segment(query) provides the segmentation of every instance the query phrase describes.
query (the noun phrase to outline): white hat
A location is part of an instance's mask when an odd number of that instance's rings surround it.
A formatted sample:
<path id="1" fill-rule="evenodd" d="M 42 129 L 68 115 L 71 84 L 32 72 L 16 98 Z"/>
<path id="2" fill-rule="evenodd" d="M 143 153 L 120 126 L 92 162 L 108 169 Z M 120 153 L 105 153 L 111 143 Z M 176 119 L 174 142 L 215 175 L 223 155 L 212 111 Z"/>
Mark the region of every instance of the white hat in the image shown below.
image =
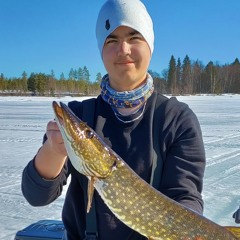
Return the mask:
<path id="1" fill-rule="evenodd" d="M 152 20 L 148 12 L 143 3 L 139 0 L 107 0 L 100 10 L 97 21 L 96 26 L 96 37 L 98 42 L 98 46 L 101 56 L 102 54 L 102 50 L 106 39 L 117 27 L 122 26 L 126 26 L 132 28 L 141 33 L 144 38 L 147 42 L 152 54 L 154 47 L 154 36 L 153 25 Z"/>

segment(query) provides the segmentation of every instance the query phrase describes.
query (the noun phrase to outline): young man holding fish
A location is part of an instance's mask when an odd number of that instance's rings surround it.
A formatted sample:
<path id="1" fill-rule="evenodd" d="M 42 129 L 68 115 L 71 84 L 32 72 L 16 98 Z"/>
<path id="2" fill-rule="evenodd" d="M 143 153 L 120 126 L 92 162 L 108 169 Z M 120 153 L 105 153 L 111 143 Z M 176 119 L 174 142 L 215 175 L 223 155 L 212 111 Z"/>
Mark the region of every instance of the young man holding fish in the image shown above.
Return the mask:
<path id="1" fill-rule="evenodd" d="M 161 159 L 161 167 L 159 171 L 154 173 L 154 178 L 160 179 L 156 189 L 188 208 L 200 214 L 203 212 L 203 201 L 201 195 L 205 165 L 205 154 L 200 126 L 196 116 L 186 104 L 179 102 L 174 98 L 170 99 L 154 92 L 153 78 L 147 73 L 154 47 L 154 36 L 152 20 L 143 4 L 138 0 L 109 0 L 104 4 L 99 13 L 96 26 L 96 35 L 101 56 L 108 74 L 103 77 L 101 85 L 101 93 L 95 103 L 94 129 L 107 145 L 111 147 L 141 178 L 150 183 L 152 179 L 153 159 L 156 151 Z M 60 196 L 63 187 L 66 183 L 68 177 L 71 173 L 71 182 L 67 193 L 62 215 L 68 240 L 77 240 L 84 239 L 86 227 L 86 212 L 81 182 L 84 177 L 75 170 L 67 157 L 67 152 L 59 129 L 55 121 L 50 121 L 47 125 L 46 133 L 43 144 L 34 158 L 26 167 L 23 172 L 22 189 L 24 195 L 31 205 L 38 206 L 47 205 Z M 95 197 L 98 233 L 98 239 L 105 240 L 142 240 L 146 238 L 134 231 L 119 220 L 114 215 L 104 203 L 99 195 L 95 192 Z M 156 111 L 155 105 L 158 101 L 162 102 L 161 115 L 158 126 L 153 122 Z M 73 108 L 77 116 L 82 119 L 82 102 L 72 102 L 69 106 Z M 157 138 L 159 150 L 154 150 L 154 135 L 155 131 L 159 131 Z"/>

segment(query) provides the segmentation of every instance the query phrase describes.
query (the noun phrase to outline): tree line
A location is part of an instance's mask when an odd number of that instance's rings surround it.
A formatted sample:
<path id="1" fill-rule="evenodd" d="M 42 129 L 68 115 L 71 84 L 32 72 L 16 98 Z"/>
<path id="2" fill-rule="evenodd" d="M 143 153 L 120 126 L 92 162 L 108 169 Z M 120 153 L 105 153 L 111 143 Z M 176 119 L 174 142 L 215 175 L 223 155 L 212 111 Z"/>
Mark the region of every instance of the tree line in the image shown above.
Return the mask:
<path id="1" fill-rule="evenodd" d="M 190 59 L 188 55 L 186 55 L 182 62 L 180 58 L 176 58 L 172 55 L 170 59 L 168 68 L 164 69 L 161 74 L 157 72 L 150 70 L 149 71 L 153 78 L 156 91 L 165 94 L 179 95 L 190 94 L 207 94 L 240 93 L 240 63 L 237 57 L 233 63 L 221 65 L 211 61 L 205 66 L 198 60 L 195 61 Z M 100 72 L 96 75 L 95 81 L 90 81 L 90 74 L 88 68 L 85 66 L 82 68 L 75 69 L 71 68 L 67 77 L 62 73 L 58 79 L 52 70 L 50 74 L 40 73 L 32 73 L 28 76 L 26 72 L 23 72 L 21 77 L 17 78 L 6 78 L 2 72 L 0 76 L 0 95 L 31 95 L 48 96 L 71 95 L 81 96 L 88 95 L 98 95 L 100 92 L 100 85 L 102 77 Z"/>
<path id="2" fill-rule="evenodd" d="M 90 75 L 89 71 L 85 65 L 83 68 L 80 67 L 76 69 L 71 68 L 67 77 L 66 78 L 62 72 L 60 77 L 56 79 L 53 69 L 50 74 L 40 73 L 31 73 L 29 77 L 25 71 L 22 73 L 22 77 L 16 78 L 5 78 L 3 73 L 1 73 L 0 78 L 0 95 L 27 95 L 50 96 L 73 95 L 81 96 L 92 95 L 97 95 L 100 91 L 100 84 L 102 77 L 101 73 L 98 73 L 94 82 L 90 82 Z"/>
<path id="3" fill-rule="evenodd" d="M 183 94 L 212 94 L 235 93 L 240 93 L 240 65 L 239 60 L 237 57 L 234 62 L 230 64 L 220 65 L 211 61 L 205 66 L 199 61 L 191 61 L 187 54 L 181 63 L 180 57 L 176 60 L 174 56 L 171 56 L 168 69 L 165 73 L 165 79 L 167 79 L 167 91 L 174 95 Z"/>

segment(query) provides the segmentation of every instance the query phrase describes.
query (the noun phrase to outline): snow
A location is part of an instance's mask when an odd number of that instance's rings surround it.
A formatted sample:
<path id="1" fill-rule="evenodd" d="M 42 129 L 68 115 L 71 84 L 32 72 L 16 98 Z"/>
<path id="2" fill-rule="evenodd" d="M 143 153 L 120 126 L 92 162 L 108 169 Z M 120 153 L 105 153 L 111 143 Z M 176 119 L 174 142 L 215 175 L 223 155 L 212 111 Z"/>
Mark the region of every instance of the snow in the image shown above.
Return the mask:
<path id="1" fill-rule="evenodd" d="M 28 204 L 22 195 L 20 186 L 22 170 L 33 157 L 41 145 L 42 137 L 45 131 L 46 123 L 53 118 L 53 112 L 51 106 L 52 100 L 67 102 L 74 99 L 70 97 L 58 98 L 32 97 L 0 97 L 0 192 L 0 239 L 5 240 L 14 239 L 15 233 L 19 230 L 34 222 L 43 219 L 61 219 L 61 211 L 67 186 L 65 188 L 62 196 L 53 203 L 44 207 L 33 207 Z M 186 102 L 193 110 L 196 114 L 200 122 L 203 133 L 203 137 L 205 145 L 207 158 L 207 166 L 204 179 L 204 184 L 203 195 L 205 203 L 205 208 L 204 215 L 215 222 L 221 225 L 236 225 L 232 216 L 240 204 L 240 191 L 238 187 L 240 175 L 240 95 L 223 95 L 219 96 L 203 95 L 197 96 L 182 96 L 176 97 L 181 101 Z M 76 98 L 81 100 L 84 98 Z"/>

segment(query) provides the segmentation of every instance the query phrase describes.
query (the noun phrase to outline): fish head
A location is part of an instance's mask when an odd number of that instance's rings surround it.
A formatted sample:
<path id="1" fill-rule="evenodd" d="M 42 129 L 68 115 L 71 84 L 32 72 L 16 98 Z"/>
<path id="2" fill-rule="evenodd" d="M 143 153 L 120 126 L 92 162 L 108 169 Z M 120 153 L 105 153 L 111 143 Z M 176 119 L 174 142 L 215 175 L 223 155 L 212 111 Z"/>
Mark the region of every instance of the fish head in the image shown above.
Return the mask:
<path id="1" fill-rule="evenodd" d="M 89 177 L 105 178 L 111 174 L 115 167 L 119 157 L 111 150 L 96 133 L 96 132 L 74 114 L 68 106 L 61 102 L 60 101 L 60 106 L 55 100 L 52 104 L 54 111 L 55 115 L 55 119 L 62 135 L 63 139 L 67 152 L 69 158 L 72 164 L 77 171 Z"/>

